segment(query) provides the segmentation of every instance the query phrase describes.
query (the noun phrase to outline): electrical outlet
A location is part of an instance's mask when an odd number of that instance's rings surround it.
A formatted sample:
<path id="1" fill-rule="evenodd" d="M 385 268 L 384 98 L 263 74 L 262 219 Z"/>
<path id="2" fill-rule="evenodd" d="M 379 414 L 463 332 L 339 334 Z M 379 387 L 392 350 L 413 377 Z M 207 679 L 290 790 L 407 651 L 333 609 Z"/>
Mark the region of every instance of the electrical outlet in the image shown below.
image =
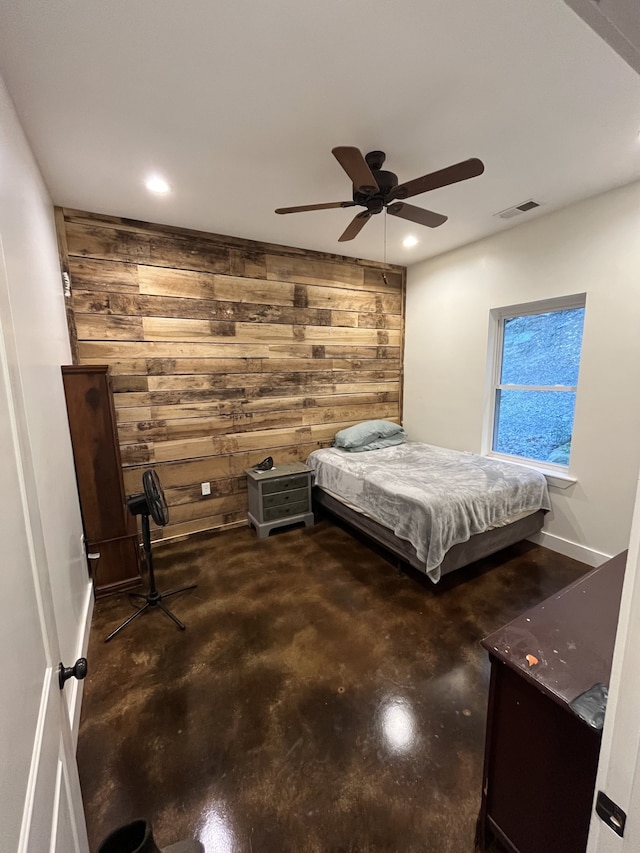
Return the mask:
<path id="1" fill-rule="evenodd" d="M 205 483 L 201 483 L 201 493 L 203 496 L 210 495 L 211 493 L 211 484 L 208 482 L 203 482 Z"/>

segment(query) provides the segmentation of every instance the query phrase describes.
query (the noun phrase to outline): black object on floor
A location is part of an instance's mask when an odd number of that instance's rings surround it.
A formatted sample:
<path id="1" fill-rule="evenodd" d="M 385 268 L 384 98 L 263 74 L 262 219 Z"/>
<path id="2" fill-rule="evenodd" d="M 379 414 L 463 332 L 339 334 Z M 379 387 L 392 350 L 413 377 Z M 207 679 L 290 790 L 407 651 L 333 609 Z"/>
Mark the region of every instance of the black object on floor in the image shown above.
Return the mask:
<path id="1" fill-rule="evenodd" d="M 185 624 L 179 620 L 161 600 L 195 588 L 197 584 L 187 585 L 166 593 L 160 593 L 156 586 L 153 566 L 149 520 L 150 514 L 159 526 L 164 526 L 168 523 L 169 515 L 164 493 L 158 476 L 155 470 L 151 469 L 144 472 L 142 480 L 144 492 L 127 498 L 127 505 L 132 515 L 142 515 L 142 537 L 149 577 L 149 591 L 145 594 L 129 593 L 130 600 L 138 599 L 144 602 L 140 607 L 105 638 L 105 643 L 109 641 L 128 625 L 140 616 L 149 608 L 159 607 L 181 630 L 185 630 Z"/>
<path id="2" fill-rule="evenodd" d="M 161 849 L 156 845 L 150 823 L 145 820 L 138 819 L 113 831 L 99 846 L 97 853 L 204 853 L 204 848 L 198 840 L 183 840 Z"/>

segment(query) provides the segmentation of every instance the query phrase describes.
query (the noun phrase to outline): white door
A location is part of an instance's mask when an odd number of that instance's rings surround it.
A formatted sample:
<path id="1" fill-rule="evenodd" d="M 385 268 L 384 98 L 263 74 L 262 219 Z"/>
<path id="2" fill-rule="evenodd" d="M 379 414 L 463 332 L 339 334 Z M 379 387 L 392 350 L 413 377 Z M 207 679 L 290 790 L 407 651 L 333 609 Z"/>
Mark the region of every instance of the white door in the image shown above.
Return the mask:
<path id="1" fill-rule="evenodd" d="M 2 533 L 0 552 L 0 576 L 2 580 L 0 603 L 0 635 L 2 654 L 0 698 L 0 850 L 9 853 L 89 853 L 77 771 L 67 711 L 58 684 L 59 654 L 40 518 L 29 465 L 28 449 L 20 446 L 19 436 L 23 434 L 19 406 L 12 395 L 7 351 L 0 326 L 0 522 Z"/>
<path id="2" fill-rule="evenodd" d="M 599 764 L 596 782 L 596 792 L 601 791 L 627 814 L 623 836 L 619 835 L 593 812 L 589 836 L 588 853 L 638 853 L 640 849 L 640 669 L 638 662 L 640 651 L 640 482 L 636 499 L 618 626 Z"/>

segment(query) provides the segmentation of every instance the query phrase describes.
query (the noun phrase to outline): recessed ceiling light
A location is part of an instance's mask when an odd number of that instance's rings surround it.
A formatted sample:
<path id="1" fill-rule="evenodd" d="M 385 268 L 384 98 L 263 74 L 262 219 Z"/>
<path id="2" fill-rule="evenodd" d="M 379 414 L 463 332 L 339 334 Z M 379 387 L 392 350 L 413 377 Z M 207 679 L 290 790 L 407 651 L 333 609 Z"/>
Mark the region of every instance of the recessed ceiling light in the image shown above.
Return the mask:
<path id="1" fill-rule="evenodd" d="M 408 235 L 403 241 L 403 246 L 406 248 L 411 248 L 418 244 L 418 239 L 412 235 Z"/>
<path id="2" fill-rule="evenodd" d="M 169 193 L 170 187 L 169 183 L 165 179 L 158 175 L 152 175 L 145 181 L 145 185 L 149 191 L 159 194 Z"/>

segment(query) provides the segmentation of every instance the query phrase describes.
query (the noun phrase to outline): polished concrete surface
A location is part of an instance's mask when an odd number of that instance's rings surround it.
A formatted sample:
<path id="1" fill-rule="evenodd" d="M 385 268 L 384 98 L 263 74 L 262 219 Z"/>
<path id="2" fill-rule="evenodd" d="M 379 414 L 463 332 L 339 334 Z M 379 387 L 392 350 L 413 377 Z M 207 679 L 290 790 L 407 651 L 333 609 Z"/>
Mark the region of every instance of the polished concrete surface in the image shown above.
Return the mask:
<path id="1" fill-rule="evenodd" d="M 472 853 L 480 796 L 489 667 L 479 639 L 583 574 L 588 567 L 526 542 L 450 575 L 437 588 L 419 574 L 399 575 L 392 563 L 338 526 L 324 520 L 315 527 L 277 531 L 261 542 L 248 527 L 158 546 L 154 552 L 160 590 L 196 580 L 199 588 L 166 601 L 188 625 L 183 633 L 158 609 L 148 612 L 106 645 L 103 638 L 132 611 L 127 597 L 98 601 L 93 621 L 78 750 L 78 758 L 92 852 L 112 829 L 140 816 L 151 821 L 159 847 L 187 837 L 199 837 L 208 853 L 410 853 Z"/>

